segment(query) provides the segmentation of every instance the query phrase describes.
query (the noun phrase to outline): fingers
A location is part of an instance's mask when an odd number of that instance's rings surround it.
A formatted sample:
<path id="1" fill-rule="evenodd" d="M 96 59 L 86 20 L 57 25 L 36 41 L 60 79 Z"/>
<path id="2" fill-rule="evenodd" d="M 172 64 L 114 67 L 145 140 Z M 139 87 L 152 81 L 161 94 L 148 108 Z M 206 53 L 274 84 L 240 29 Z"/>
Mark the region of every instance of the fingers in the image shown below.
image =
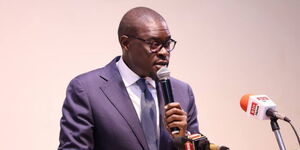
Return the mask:
<path id="1" fill-rule="evenodd" d="M 166 111 L 170 109 L 175 108 L 181 109 L 181 107 L 179 103 L 177 102 L 174 102 L 170 103 L 166 105 L 165 104 L 165 109 Z"/>
<path id="2" fill-rule="evenodd" d="M 171 135 L 174 137 L 180 136 L 184 136 L 187 126 L 187 113 L 182 109 L 181 108 L 180 104 L 176 102 L 172 102 L 174 103 L 170 103 L 165 106 L 165 123 L 166 121 L 167 128 L 169 131 L 170 133 L 170 128 L 176 127 L 180 129 L 180 130 L 179 134 L 175 135 Z"/>
<path id="3" fill-rule="evenodd" d="M 177 120 L 181 120 L 184 119 L 180 117 L 186 116 L 186 112 L 183 110 L 181 108 L 180 104 L 176 102 L 172 102 L 174 103 L 169 103 L 169 104 L 165 106 L 165 118 L 168 118 L 168 122 Z"/>
<path id="4" fill-rule="evenodd" d="M 186 117 L 184 116 L 176 116 L 176 119 L 175 117 L 169 118 L 171 117 L 167 118 L 166 117 L 166 122 L 169 128 L 176 127 L 180 127 L 185 125 Z"/>

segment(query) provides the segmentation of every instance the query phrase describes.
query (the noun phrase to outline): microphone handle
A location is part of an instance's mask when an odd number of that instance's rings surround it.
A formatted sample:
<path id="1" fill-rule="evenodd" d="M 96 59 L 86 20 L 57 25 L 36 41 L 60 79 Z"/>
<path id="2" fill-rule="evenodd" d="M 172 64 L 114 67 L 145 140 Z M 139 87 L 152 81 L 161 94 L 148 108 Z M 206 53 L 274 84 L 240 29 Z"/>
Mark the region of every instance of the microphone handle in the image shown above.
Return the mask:
<path id="1" fill-rule="evenodd" d="M 266 115 L 271 118 L 275 118 L 283 120 L 287 122 L 288 122 L 292 121 L 287 117 L 280 114 L 275 110 L 271 109 L 269 109 L 266 111 Z"/>
<path id="2" fill-rule="evenodd" d="M 169 79 L 165 79 L 167 80 L 160 80 L 161 88 L 162 86 L 162 91 L 164 99 L 166 105 L 170 103 L 174 102 L 173 93 L 172 94 L 171 84 Z M 171 129 L 171 133 L 174 134 L 178 134 L 180 129 L 178 127 L 174 127 L 172 128 Z"/>

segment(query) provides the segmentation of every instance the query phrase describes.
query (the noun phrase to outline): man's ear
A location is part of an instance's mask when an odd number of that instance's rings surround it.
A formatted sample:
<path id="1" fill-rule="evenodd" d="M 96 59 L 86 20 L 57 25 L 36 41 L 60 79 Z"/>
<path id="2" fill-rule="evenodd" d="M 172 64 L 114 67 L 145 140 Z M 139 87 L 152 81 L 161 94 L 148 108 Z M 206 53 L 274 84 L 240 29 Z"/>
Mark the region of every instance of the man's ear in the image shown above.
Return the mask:
<path id="1" fill-rule="evenodd" d="M 125 35 L 122 35 L 120 38 L 120 43 L 123 50 L 128 51 L 129 41 L 130 43 L 129 37 Z"/>

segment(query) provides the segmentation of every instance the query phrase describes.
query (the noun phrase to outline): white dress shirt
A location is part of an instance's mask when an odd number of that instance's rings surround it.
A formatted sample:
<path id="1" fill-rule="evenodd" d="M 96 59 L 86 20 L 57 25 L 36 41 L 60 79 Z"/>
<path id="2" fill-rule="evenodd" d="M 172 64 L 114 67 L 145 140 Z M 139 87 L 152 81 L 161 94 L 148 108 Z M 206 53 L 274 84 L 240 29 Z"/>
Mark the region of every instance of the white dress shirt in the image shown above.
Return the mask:
<path id="1" fill-rule="evenodd" d="M 140 78 L 137 74 L 132 71 L 125 63 L 123 60 L 122 56 L 118 62 L 116 62 L 116 65 L 121 75 L 123 81 L 125 85 L 127 91 L 132 102 L 136 112 L 139 118 L 140 121 L 141 119 L 141 98 L 142 92 L 138 85 L 136 83 Z M 148 77 L 144 78 L 146 79 L 147 86 L 152 95 L 154 99 L 156 108 L 157 122 L 156 121 L 157 127 L 157 132 L 159 136 L 159 111 L 157 94 L 155 81 L 152 78 Z"/>

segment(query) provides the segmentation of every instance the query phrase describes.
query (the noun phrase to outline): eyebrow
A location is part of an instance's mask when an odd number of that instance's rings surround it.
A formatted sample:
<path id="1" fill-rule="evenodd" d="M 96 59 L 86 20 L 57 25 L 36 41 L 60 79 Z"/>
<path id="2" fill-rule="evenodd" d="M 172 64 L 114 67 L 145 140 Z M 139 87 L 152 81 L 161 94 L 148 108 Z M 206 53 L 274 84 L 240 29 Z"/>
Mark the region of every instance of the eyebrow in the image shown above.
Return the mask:
<path id="1" fill-rule="evenodd" d="M 146 40 L 150 40 L 159 41 L 161 42 L 162 40 L 160 38 L 156 37 L 152 37 Z M 167 41 L 171 39 L 171 36 L 168 36 L 167 40 L 162 41 L 164 42 Z"/>

